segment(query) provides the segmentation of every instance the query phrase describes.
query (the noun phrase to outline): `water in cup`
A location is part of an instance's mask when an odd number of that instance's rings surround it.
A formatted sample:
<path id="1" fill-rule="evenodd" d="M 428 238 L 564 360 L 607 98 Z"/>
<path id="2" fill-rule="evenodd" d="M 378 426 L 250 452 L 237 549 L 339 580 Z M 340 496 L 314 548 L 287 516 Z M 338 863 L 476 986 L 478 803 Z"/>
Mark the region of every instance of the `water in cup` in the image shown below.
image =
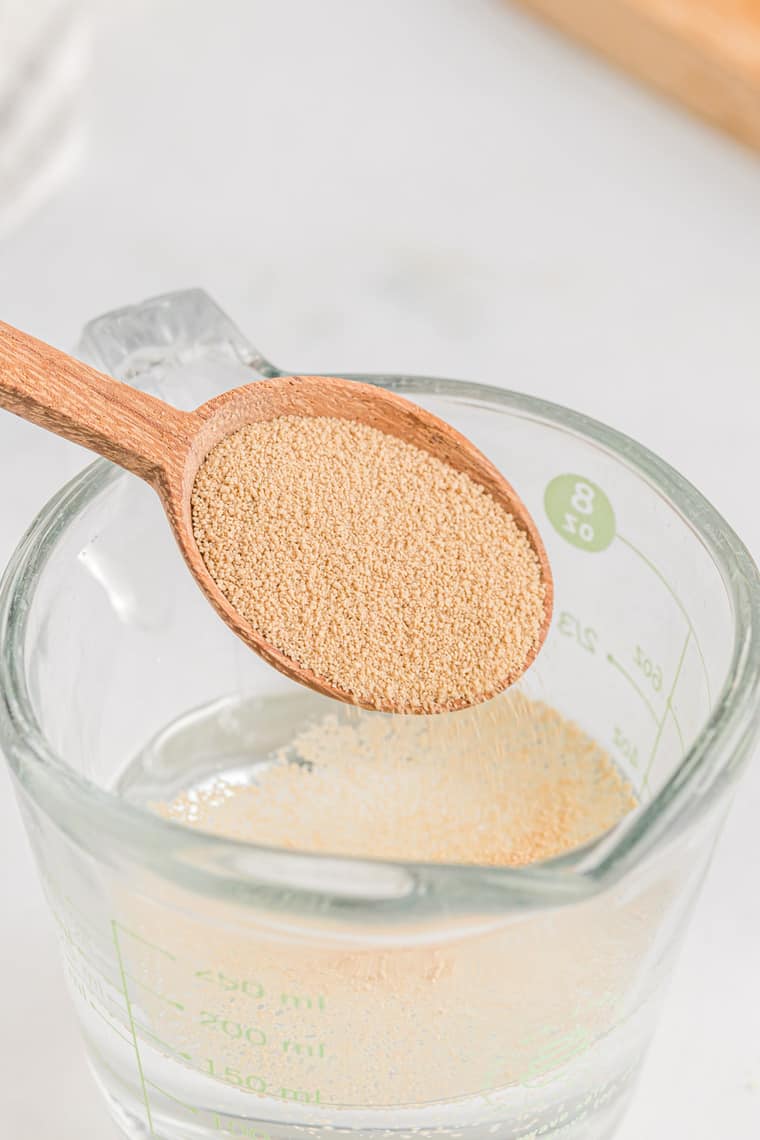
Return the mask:
<path id="1" fill-rule="evenodd" d="M 34 526 L 6 577 L 0 610 L 0 732 L 58 927 L 67 972 L 91 1062 L 119 1127 L 132 1140 L 208 1140 L 212 1137 L 441 1136 L 514 1140 L 608 1140 L 631 1095 L 694 900 L 732 791 L 757 737 L 760 589 L 752 562 L 725 522 L 675 473 L 635 444 L 567 410 L 477 385 L 390 377 L 383 381 L 456 426 L 513 479 L 545 540 L 557 588 L 552 628 L 539 658 L 504 705 L 473 708 L 451 733 L 440 718 L 412 718 L 431 729 L 394 727 L 395 718 L 334 707 L 271 670 L 222 626 L 185 572 L 150 491 L 100 463 L 60 494 Z M 519 831 L 524 818 L 510 809 L 506 740 L 525 763 L 519 775 L 538 820 L 541 806 L 563 804 L 561 835 L 581 845 L 531 852 L 531 838 L 550 839 L 550 826 Z M 120 317 L 104 344 L 128 324 L 131 351 L 140 328 L 182 329 L 185 342 L 198 324 L 198 296 L 162 300 L 161 321 L 138 311 Z M 537 759 L 542 745 L 577 761 L 541 782 Z M 210 309 L 191 367 L 200 376 L 217 318 Z M 585 808 L 605 800 L 612 813 L 583 833 L 594 813 L 571 814 L 580 787 Z M 380 791 L 412 768 L 408 803 Z M 164 396 L 184 374 L 172 363 L 165 373 Z M 512 826 L 494 836 L 493 805 Z M 461 758 L 475 753 L 490 762 L 470 770 Z"/>

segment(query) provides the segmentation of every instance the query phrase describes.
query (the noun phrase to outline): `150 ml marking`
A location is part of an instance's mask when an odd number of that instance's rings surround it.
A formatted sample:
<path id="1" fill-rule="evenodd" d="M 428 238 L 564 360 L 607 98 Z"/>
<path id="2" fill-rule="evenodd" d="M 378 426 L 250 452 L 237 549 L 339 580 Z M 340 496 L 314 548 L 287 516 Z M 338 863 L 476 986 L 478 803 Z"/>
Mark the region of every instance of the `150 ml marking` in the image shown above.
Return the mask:
<path id="1" fill-rule="evenodd" d="M 224 1135 L 246 1137 L 250 1140 L 272 1140 L 271 1134 L 234 1116 L 188 1103 L 148 1079 L 146 1085 L 193 1115 L 193 1123 Z M 119 1084 L 123 1083 L 123 1076 L 115 1072 L 101 1052 L 88 1040 L 88 1047 L 97 1059 L 98 1063 Z M 150 1136 L 156 1137 L 151 1125 Z"/>
<path id="2" fill-rule="evenodd" d="M 175 955 L 112 920 L 111 929 L 122 993 L 126 1007 L 129 1035 L 119 1034 L 134 1050 L 149 1136 L 155 1136 L 149 1093 L 150 1088 L 176 1101 L 176 1097 L 147 1078 L 140 1049 L 140 1035 L 144 1034 L 171 1055 L 194 1065 L 200 1071 L 244 1092 L 262 1095 L 286 1102 L 318 1105 L 323 1104 L 321 1090 L 292 1087 L 269 1081 L 259 1074 L 245 1074 L 236 1068 L 220 1064 L 212 1057 L 194 1057 L 191 1053 L 179 1050 L 143 1024 L 136 1014 L 129 987 L 130 981 L 167 1002 L 180 1012 L 185 1012 L 185 1005 L 154 990 L 126 970 L 122 942 L 123 937 L 133 938 L 177 962 Z M 244 1041 L 253 1046 L 263 1047 L 267 1046 L 267 1035 L 258 1027 L 229 1019 L 212 1010 L 201 1010 L 198 1023 L 202 1028 L 220 1033 L 233 1040 Z M 237 992 L 259 999 L 265 992 L 261 983 L 232 977 L 220 971 L 208 970 L 194 971 L 195 977 L 227 992 Z M 320 1060 L 327 1059 L 326 1045 L 321 1041 L 305 1043 L 288 1036 L 279 1043 L 279 1051 L 293 1057 Z M 312 996 L 283 993 L 280 997 L 280 1008 L 293 1010 L 308 1009 L 325 1010 L 325 999 L 320 995 Z M 239 1132 L 235 1119 L 213 1114 L 220 1123 L 214 1126 L 219 1130 L 235 1135 L 264 1136 L 256 1130 Z M 178 1101 L 192 1113 L 207 1111 Z"/>

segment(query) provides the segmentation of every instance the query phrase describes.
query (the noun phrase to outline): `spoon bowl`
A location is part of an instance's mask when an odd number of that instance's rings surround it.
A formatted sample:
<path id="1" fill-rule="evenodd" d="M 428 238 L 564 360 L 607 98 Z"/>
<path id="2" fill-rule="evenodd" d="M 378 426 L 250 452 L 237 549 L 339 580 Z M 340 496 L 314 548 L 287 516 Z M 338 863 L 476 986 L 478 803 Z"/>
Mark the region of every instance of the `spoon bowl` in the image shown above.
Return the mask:
<path id="1" fill-rule="evenodd" d="M 267 641 L 230 603 L 209 572 L 195 541 L 192 519 L 192 492 L 197 473 L 208 454 L 221 440 L 250 424 L 285 416 L 333 418 L 359 422 L 421 449 L 477 482 L 509 513 L 526 536 L 539 562 L 544 592 L 544 614 L 540 633 L 519 674 L 502 678 L 492 691 L 478 695 L 477 701 L 487 699 L 511 685 L 532 663 L 546 638 L 552 614 L 553 586 L 549 562 L 536 525 L 511 485 L 469 440 L 436 416 L 398 395 L 365 383 L 323 376 L 299 375 L 260 380 L 226 392 L 191 412 L 183 412 L 150 395 L 114 380 L 64 353 L 0 322 L 0 406 L 102 455 L 144 479 L 157 491 L 184 560 L 207 598 L 231 630 L 273 667 L 309 688 L 342 701 L 385 712 L 415 713 L 429 710 L 360 699 L 313 672 Z M 451 711 L 477 702 L 460 700 L 435 711 Z"/>

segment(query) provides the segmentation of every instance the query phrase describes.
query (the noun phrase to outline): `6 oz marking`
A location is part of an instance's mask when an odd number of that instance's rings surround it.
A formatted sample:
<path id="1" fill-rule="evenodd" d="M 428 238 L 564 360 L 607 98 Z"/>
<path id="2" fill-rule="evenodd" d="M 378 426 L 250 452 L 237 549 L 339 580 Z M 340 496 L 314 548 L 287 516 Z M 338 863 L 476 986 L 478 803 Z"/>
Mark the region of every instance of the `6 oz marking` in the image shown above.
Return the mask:
<path id="1" fill-rule="evenodd" d="M 653 662 L 645 653 L 641 646 L 637 645 L 635 649 L 634 661 L 637 668 L 640 670 L 655 692 L 660 692 L 662 689 L 663 677 L 661 667 Z"/>

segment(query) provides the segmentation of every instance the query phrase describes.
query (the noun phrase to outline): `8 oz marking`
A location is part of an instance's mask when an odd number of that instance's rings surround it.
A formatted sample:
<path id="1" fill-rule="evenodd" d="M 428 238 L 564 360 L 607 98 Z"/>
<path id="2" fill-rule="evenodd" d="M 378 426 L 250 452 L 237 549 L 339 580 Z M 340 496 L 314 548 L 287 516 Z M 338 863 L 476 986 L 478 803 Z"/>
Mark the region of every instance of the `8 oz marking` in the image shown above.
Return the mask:
<path id="1" fill-rule="evenodd" d="M 600 552 L 609 546 L 615 535 L 615 519 L 613 509 L 604 491 L 589 479 L 576 474 L 565 474 L 553 478 L 546 488 L 544 500 L 546 514 L 557 532 L 573 546 L 591 552 Z"/>

